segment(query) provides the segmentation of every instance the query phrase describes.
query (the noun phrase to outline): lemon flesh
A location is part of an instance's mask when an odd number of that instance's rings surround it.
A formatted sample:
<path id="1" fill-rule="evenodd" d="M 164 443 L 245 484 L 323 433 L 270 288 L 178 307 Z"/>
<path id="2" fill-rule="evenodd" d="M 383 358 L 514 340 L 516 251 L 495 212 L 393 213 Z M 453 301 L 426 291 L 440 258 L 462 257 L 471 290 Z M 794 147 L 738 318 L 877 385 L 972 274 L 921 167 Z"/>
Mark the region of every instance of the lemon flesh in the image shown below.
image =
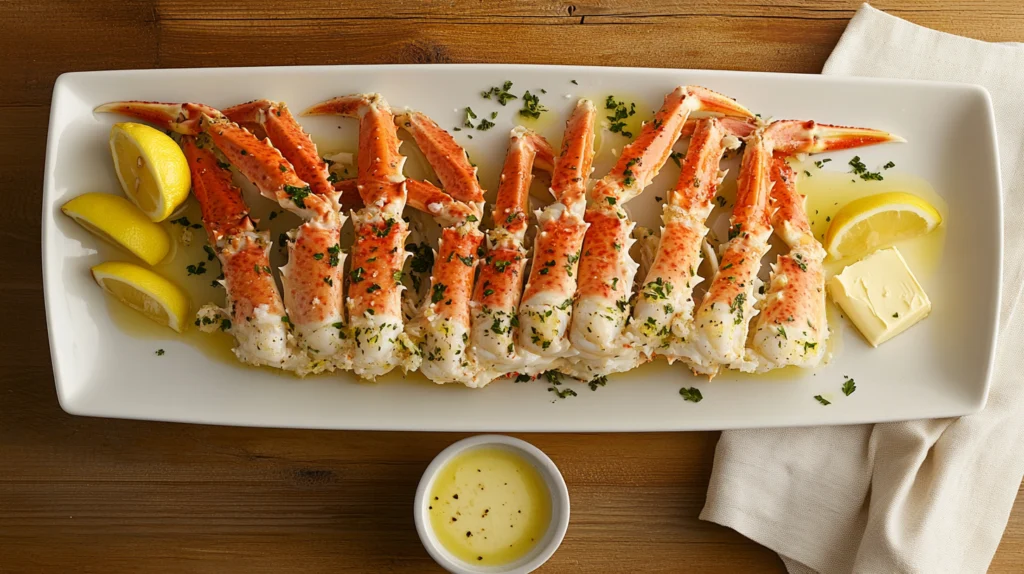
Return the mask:
<path id="1" fill-rule="evenodd" d="M 102 288 L 121 302 L 156 322 L 180 333 L 187 327 L 189 321 L 190 303 L 188 295 L 175 284 L 149 269 L 131 263 L 121 262 L 105 262 L 92 268 L 93 277 Z"/>
<path id="2" fill-rule="evenodd" d="M 836 260 L 859 257 L 901 241 L 929 233 L 941 223 L 942 217 L 936 208 L 920 197 L 904 192 L 889 192 L 857 199 L 842 207 L 834 217 L 826 233 L 825 247 L 830 257 Z"/>
<path id="3" fill-rule="evenodd" d="M 70 200 L 61 207 L 62 212 L 73 219 L 96 236 L 137 256 L 150 265 L 155 265 L 165 258 L 171 248 L 171 240 L 166 230 L 158 224 L 154 223 L 137 207 L 123 197 L 104 193 L 86 193 Z"/>
<path id="4" fill-rule="evenodd" d="M 153 221 L 158 222 L 167 218 L 187 199 L 191 183 L 191 178 L 186 158 L 177 143 L 164 133 L 142 123 L 117 123 L 112 127 L 109 142 L 117 176 L 127 197 Z"/>

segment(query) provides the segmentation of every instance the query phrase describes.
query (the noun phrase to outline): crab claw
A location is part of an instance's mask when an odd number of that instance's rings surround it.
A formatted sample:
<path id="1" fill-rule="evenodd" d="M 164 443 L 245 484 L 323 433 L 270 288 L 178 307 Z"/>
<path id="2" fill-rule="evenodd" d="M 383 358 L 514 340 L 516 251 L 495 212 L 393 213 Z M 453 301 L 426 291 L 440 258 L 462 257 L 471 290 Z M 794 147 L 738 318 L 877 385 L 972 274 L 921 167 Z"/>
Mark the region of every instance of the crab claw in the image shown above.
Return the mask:
<path id="1" fill-rule="evenodd" d="M 811 154 L 848 149 L 889 142 L 906 142 L 903 138 L 890 133 L 874 129 L 820 124 L 812 120 L 785 120 L 773 122 L 765 131 L 765 138 L 771 142 L 775 153 L 786 155 L 805 153 Z"/>
<path id="2" fill-rule="evenodd" d="M 690 96 L 696 98 L 699 111 L 717 113 L 729 116 L 748 118 L 753 118 L 754 114 L 735 100 L 724 95 L 699 86 L 687 86 L 686 89 Z"/>
<path id="3" fill-rule="evenodd" d="M 213 108 L 202 104 L 188 103 L 168 103 L 144 101 L 119 101 L 100 105 L 94 109 L 94 113 L 117 113 L 135 118 L 181 134 L 190 135 L 198 135 L 202 131 L 201 122 L 204 115 L 215 117 L 221 116 L 220 112 Z"/>

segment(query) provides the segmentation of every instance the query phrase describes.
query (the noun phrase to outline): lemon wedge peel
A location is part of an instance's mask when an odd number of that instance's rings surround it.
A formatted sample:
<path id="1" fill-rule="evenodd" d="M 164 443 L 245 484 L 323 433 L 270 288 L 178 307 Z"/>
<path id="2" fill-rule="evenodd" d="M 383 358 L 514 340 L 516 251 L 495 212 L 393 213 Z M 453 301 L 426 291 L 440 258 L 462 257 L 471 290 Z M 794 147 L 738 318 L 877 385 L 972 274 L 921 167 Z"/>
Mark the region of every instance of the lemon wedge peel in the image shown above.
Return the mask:
<path id="1" fill-rule="evenodd" d="M 180 333 L 186 329 L 189 323 L 191 303 L 186 292 L 172 282 L 151 270 L 132 263 L 114 261 L 102 263 L 91 268 L 92 274 L 97 283 L 108 293 L 124 304 L 138 311 L 147 317 Z"/>
<path id="2" fill-rule="evenodd" d="M 836 260 L 861 257 L 881 248 L 890 246 L 894 243 L 929 233 L 942 224 L 942 216 L 936 208 L 918 196 L 903 192 L 887 192 L 857 199 L 843 206 L 833 218 L 824 238 L 824 245 L 831 259 Z"/>
<path id="3" fill-rule="evenodd" d="M 125 195 L 155 223 L 167 218 L 187 199 L 191 184 L 191 176 L 185 156 L 176 142 L 164 132 L 143 124 L 126 122 L 115 124 L 111 130 L 109 143 L 116 173 Z"/>
<path id="4" fill-rule="evenodd" d="M 139 208 L 121 196 L 104 193 L 86 193 L 70 200 L 61 207 L 62 212 L 98 237 L 135 255 L 150 265 L 161 263 L 171 250 L 172 242 L 168 232 L 160 225 L 151 221 Z"/>

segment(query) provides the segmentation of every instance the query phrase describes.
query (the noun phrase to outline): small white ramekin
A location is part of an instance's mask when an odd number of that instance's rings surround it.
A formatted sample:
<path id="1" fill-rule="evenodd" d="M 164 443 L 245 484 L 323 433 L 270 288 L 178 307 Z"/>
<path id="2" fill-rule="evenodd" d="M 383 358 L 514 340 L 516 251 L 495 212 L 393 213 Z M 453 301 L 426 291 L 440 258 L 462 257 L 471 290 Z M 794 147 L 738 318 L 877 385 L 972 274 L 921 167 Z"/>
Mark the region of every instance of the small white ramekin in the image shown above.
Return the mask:
<path id="1" fill-rule="evenodd" d="M 560 545 L 567 530 L 570 514 L 570 504 L 567 487 L 559 470 L 547 455 L 529 443 L 515 438 L 501 435 L 481 435 L 464 439 L 452 444 L 437 455 L 423 473 L 417 489 L 414 505 L 414 518 L 417 531 L 426 550 L 439 565 L 455 574 L 524 574 L 534 571 L 548 560 Z M 551 499 L 551 521 L 543 539 L 529 552 L 518 560 L 499 566 L 479 566 L 460 560 L 441 545 L 432 527 L 428 512 L 428 495 L 439 470 L 456 456 L 469 450 L 483 447 L 497 447 L 514 451 L 534 466 L 546 484 Z"/>

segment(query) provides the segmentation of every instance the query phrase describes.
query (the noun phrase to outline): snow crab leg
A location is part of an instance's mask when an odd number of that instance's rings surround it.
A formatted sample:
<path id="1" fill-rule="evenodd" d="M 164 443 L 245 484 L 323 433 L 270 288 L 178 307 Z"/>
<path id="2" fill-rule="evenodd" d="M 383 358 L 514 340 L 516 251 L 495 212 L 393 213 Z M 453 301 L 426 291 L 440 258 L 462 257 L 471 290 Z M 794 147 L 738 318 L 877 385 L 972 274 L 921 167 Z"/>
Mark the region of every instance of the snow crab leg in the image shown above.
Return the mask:
<path id="1" fill-rule="evenodd" d="M 520 346 L 528 352 L 543 358 L 543 363 L 538 370 L 549 370 L 557 359 L 574 353 L 567 335 L 572 315 L 572 306 L 577 284 L 577 274 L 582 246 L 589 225 L 584 219 L 587 204 L 586 191 L 594 155 L 594 148 L 596 108 L 590 100 L 580 99 L 567 122 L 560 153 L 555 163 L 550 190 L 556 201 L 536 214 L 539 225 L 530 275 L 518 314 L 520 326 L 518 337 Z"/>
<path id="2" fill-rule="evenodd" d="M 429 301 L 417 321 L 422 327 L 423 335 L 421 344 L 423 360 L 419 370 L 437 384 L 457 382 L 472 386 L 481 386 L 492 379 L 482 375 L 469 346 L 471 314 L 470 303 L 483 234 L 478 228 L 484 204 L 484 192 L 476 176 L 477 168 L 470 163 L 466 153 L 448 132 L 422 113 L 409 112 L 397 117 L 397 125 L 411 135 L 433 169 L 444 188 L 443 193 L 424 181 L 410 185 L 410 198 L 416 197 L 417 207 L 434 216 L 443 226 L 428 293 Z M 443 195 L 449 196 L 451 201 L 444 200 Z"/>
<path id="3" fill-rule="evenodd" d="M 405 159 L 399 152 L 399 142 L 392 112 L 384 98 L 378 94 L 357 94 L 335 98 L 318 104 L 305 111 L 304 115 L 335 115 L 358 118 L 360 123 L 356 186 L 363 207 L 352 214 L 356 239 L 351 251 L 347 304 L 349 315 L 349 329 L 355 348 L 352 353 L 352 368 L 359 377 L 373 379 L 401 366 L 407 370 L 415 369 L 418 361 L 414 346 L 404 332 L 401 298 L 403 287 L 401 282 L 402 270 L 406 258 L 405 241 L 408 235 L 408 226 L 402 217 L 407 197 L 407 186 L 402 170 Z"/>
<path id="4" fill-rule="evenodd" d="M 192 103 L 178 104 L 128 101 L 111 103 L 98 107 L 96 112 L 114 112 L 141 119 L 188 136 L 205 134 L 225 158 L 256 186 L 260 193 L 303 218 L 305 223 L 290 233 L 289 262 L 281 271 L 285 293 L 285 306 L 300 349 L 308 354 L 309 362 L 294 369 L 301 374 L 348 366 L 339 328 L 343 321 L 340 240 L 340 230 L 344 220 L 339 213 L 337 194 L 327 180 L 326 165 L 317 154 L 315 145 L 282 104 L 268 101 L 256 102 L 230 109 L 243 120 L 258 124 L 269 134 L 278 138 L 284 150 L 274 147 L 270 139 L 261 140 L 220 111 L 205 105 Z M 258 275 L 270 267 L 252 267 L 251 274 Z M 202 145 L 192 139 L 189 145 Z"/>
<path id="5" fill-rule="evenodd" d="M 700 110 L 747 118 L 754 117 L 748 110 L 730 98 L 700 87 L 681 86 L 666 96 L 663 104 L 651 122 L 646 122 L 636 140 L 625 147 L 615 167 L 595 185 L 588 196 L 585 219 L 590 225 L 585 236 L 580 264 L 576 306 L 569 337 L 579 356 L 573 359 L 572 375 L 585 379 L 630 369 L 637 364 L 640 357 L 624 332 L 634 276 L 638 267 L 627 252 L 634 241 L 630 235 L 634 226 L 622 205 L 637 195 L 652 181 L 669 157 L 672 147 L 680 136 L 690 112 Z"/>
<path id="6" fill-rule="evenodd" d="M 811 232 L 803 198 L 796 190 L 798 176 L 786 161 L 786 157 L 798 153 L 818 153 L 888 142 L 903 141 L 898 136 L 876 130 L 823 125 L 808 121 L 780 121 L 772 124 L 766 132 L 773 145 L 774 153 L 770 166 L 770 176 L 773 183 L 769 199 L 773 211 L 772 222 L 775 232 L 789 248 L 789 252 L 779 255 L 773 266 L 766 295 L 762 299 L 751 337 L 743 359 L 729 366 L 749 372 L 762 372 L 791 365 L 807 368 L 817 366 L 823 360 L 829 331 L 825 311 L 826 300 L 823 261 L 827 253 Z"/>
<path id="7" fill-rule="evenodd" d="M 498 376 L 511 372 L 529 372 L 538 358 L 516 346 L 517 327 L 520 323 L 520 301 L 523 290 L 524 270 L 527 261 L 524 240 L 528 225 L 529 192 L 535 167 L 550 168 L 554 155 L 550 144 L 539 134 L 520 126 L 512 130 L 492 215 L 494 227 L 487 232 L 487 253 L 482 263 L 471 303 L 473 311 L 471 339 L 477 359 L 481 366 Z"/>

